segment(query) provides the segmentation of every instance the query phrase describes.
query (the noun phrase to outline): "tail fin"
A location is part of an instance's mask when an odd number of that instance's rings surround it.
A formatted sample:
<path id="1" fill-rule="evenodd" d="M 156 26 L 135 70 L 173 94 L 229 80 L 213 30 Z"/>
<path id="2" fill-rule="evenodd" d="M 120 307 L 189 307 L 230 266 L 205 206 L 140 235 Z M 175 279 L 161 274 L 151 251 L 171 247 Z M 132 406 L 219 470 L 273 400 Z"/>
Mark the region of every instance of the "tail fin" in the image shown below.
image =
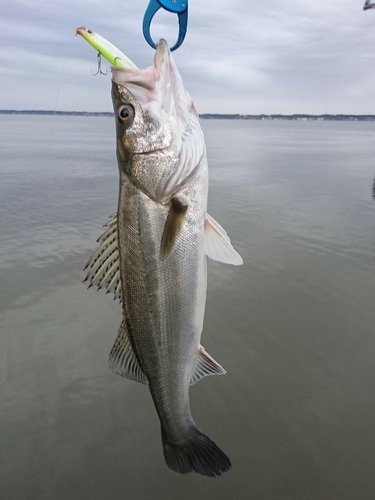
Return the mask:
<path id="1" fill-rule="evenodd" d="M 167 442 L 164 435 L 162 435 L 165 460 L 169 468 L 174 472 L 185 474 L 193 472 L 212 477 L 219 476 L 231 468 L 231 464 L 230 460 L 222 450 L 207 436 L 196 429 L 194 437 L 183 445 L 179 445 Z"/>

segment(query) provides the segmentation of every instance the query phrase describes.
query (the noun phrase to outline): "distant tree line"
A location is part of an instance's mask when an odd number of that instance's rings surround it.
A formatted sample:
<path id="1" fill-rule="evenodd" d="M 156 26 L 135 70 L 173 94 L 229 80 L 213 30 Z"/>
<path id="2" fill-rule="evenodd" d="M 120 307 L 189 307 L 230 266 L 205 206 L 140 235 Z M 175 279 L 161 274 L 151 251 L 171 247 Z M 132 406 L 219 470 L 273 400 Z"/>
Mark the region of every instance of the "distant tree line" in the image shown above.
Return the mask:
<path id="1" fill-rule="evenodd" d="M 199 115 L 203 119 L 214 119 L 237 120 L 313 120 L 336 121 L 375 121 L 375 115 L 358 115 L 338 114 L 334 115 L 330 114 L 313 115 L 309 114 L 293 114 L 291 115 L 275 114 L 268 115 L 264 114 L 257 115 L 241 114 L 223 114 L 208 113 Z M 100 116 L 109 117 L 113 116 L 113 112 L 96 112 L 74 111 L 31 110 L 0 110 L 0 114 L 5 114 L 44 115 L 73 116 Z"/>

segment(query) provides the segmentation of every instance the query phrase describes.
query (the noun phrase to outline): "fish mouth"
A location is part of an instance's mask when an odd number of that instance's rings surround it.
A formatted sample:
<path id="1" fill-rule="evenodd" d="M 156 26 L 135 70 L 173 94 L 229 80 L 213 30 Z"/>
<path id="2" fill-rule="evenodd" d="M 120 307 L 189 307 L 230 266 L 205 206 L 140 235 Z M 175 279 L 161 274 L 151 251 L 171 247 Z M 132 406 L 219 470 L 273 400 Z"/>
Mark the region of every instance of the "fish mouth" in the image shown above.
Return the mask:
<path id="1" fill-rule="evenodd" d="M 124 87 L 132 92 L 135 88 L 135 93 L 138 100 L 143 104 L 161 96 L 154 95 L 160 93 L 159 87 L 166 87 L 169 82 L 169 67 L 171 55 L 167 42 L 161 38 L 157 44 L 154 60 L 152 65 L 145 69 L 140 69 L 116 67 L 111 68 L 113 83 Z M 147 91 L 147 95 L 138 95 L 137 88 L 141 91 Z"/>
<path id="2" fill-rule="evenodd" d="M 142 107 L 148 107 L 152 108 L 152 112 L 157 114 L 159 118 L 172 115 L 179 121 L 181 117 L 187 120 L 192 102 L 183 86 L 182 81 L 175 64 L 167 43 L 163 38 L 157 44 L 157 46 L 152 65 L 145 69 L 141 69 L 114 67 L 111 68 L 112 76 L 112 82 L 120 88 L 124 88 L 131 93 Z"/>

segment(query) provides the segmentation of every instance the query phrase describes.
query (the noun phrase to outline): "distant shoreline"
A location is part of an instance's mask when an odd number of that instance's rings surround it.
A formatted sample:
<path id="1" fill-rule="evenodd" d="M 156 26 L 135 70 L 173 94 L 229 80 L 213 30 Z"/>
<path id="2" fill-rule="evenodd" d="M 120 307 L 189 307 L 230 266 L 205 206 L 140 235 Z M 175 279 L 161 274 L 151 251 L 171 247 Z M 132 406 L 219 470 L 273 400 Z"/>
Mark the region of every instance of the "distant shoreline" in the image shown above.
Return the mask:
<path id="1" fill-rule="evenodd" d="M 206 119 L 241 120 L 286 120 L 309 121 L 375 121 L 375 115 L 369 115 L 325 114 L 321 115 L 299 114 L 286 115 L 280 114 L 274 114 L 268 115 L 262 114 L 258 115 L 238 114 L 210 114 L 201 114 L 199 118 Z M 0 114 L 13 115 L 47 115 L 70 116 L 85 116 L 108 117 L 113 117 L 113 112 L 95 112 L 73 111 L 61 111 L 39 110 L 0 110 Z"/>

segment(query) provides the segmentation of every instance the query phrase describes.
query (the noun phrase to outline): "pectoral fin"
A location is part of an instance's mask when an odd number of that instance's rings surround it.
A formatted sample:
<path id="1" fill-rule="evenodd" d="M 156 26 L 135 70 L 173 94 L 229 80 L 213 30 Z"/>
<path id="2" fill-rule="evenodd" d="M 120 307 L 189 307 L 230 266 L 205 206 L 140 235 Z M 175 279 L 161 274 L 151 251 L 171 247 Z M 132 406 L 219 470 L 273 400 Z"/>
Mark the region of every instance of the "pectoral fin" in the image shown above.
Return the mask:
<path id="1" fill-rule="evenodd" d="M 175 244 L 177 240 L 181 230 L 188 206 L 184 204 L 176 198 L 173 198 L 172 200 L 170 209 L 166 220 L 162 237 L 161 241 L 160 252 L 161 258 L 164 259 L 169 255 Z"/>
<path id="2" fill-rule="evenodd" d="M 214 260 L 228 264 L 236 265 L 242 265 L 243 261 L 240 255 L 235 251 L 227 234 L 223 228 L 214 218 L 207 214 L 205 222 L 204 245 L 206 255 L 210 258 Z"/>
<path id="3" fill-rule="evenodd" d="M 223 367 L 212 358 L 206 351 L 203 346 L 200 346 L 198 350 L 196 361 L 192 375 L 190 379 L 190 385 L 193 385 L 200 380 L 206 376 L 215 375 L 221 375 L 226 373 Z"/>
<path id="4" fill-rule="evenodd" d="M 109 356 L 109 365 L 112 371 L 121 376 L 144 384 L 148 384 L 147 378 L 143 372 L 131 343 L 125 321 L 124 319 L 119 330 L 118 334 Z"/>

